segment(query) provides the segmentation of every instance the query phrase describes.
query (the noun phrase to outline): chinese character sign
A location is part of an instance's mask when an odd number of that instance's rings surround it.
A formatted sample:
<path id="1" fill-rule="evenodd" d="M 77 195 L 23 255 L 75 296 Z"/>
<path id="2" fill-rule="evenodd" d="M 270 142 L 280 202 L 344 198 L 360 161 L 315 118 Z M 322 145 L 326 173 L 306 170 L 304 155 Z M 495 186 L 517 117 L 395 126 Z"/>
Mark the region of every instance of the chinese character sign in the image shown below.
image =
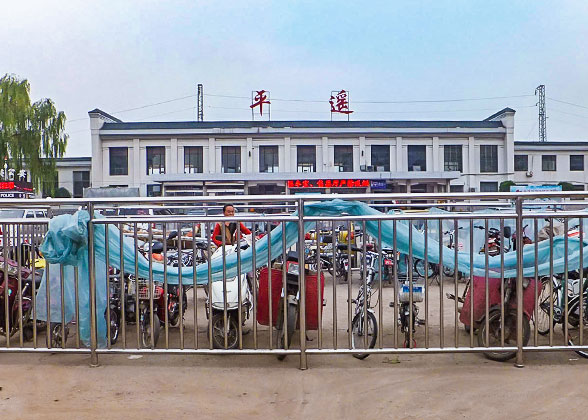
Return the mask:
<path id="1" fill-rule="evenodd" d="M 344 90 L 338 91 L 340 92 L 334 91 L 331 92 L 331 96 L 329 102 L 331 106 L 331 113 L 340 113 L 348 115 L 354 112 L 349 109 L 349 93 Z"/>
<path id="2" fill-rule="evenodd" d="M 249 107 L 253 110 L 255 107 L 259 107 L 260 116 L 263 116 L 263 105 L 265 104 L 270 105 L 271 103 L 269 99 L 269 92 L 268 92 L 264 90 L 259 90 L 261 91 L 256 91 L 252 92 L 252 103 Z"/>
<path id="3" fill-rule="evenodd" d="M 297 188 L 366 188 L 370 187 L 370 180 L 346 179 L 320 179 L 318 180 L 288 180 L 287 184 L 288 188 L 294 189 Z"/>

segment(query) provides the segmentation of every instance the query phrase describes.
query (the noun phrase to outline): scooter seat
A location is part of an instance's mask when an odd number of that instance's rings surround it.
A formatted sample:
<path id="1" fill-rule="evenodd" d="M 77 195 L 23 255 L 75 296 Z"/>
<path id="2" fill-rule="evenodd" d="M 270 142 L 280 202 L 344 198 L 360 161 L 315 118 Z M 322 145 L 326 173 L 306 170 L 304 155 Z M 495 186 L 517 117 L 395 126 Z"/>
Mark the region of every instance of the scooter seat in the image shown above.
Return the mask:
<path id="1" fill-rule="evenodd" d="M 347 251 L 348 249 L 348 245 L 344 244 L 338 244 L 337 247 L 338 250 L 343 251 Z M 358 247 L 354 246 L 351 246 L 351 251 L 354 252 L 362 252 L 362 249 Z"/>

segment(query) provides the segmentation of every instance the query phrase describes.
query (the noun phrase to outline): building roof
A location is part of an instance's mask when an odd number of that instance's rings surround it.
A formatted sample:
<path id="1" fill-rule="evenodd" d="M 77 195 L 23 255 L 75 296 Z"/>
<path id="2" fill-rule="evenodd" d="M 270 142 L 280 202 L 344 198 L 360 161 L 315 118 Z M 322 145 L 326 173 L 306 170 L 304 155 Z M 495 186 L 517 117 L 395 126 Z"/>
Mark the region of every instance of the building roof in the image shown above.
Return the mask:
<path id="1" fill-rule="evenodd" d="M 70 167 L 86 167 L 90 168 L 92 163 L 91 162 L 92 157 L 64 157 L 55 159 L 55 163 L 57 167 L 61 168 Z"/>
<path id="2" fill-rule="evenodd" d="M 588 146 L 588 141 L 535 141 L 517 140 L 515 142 L 515 146 L 522 146 L 543 147 L 550 148 L 554 147 L 565 146 Z"/>
<path id="3" fill-rule="evenodd" d="M 157 129 L 236 129 L 273 128 L 281 129 L 296 128 L 348 128 L 352 129 L 357 128 L 451 128 L 502 128 L 503 124 L 499 121 L 384 121 L 325 121 L 308 120 L 304 121 L 208 121 L 202 122 L 188 121 L 166 122 L 127 122 L 105 123 L 100 130 L 134 130 Z"/>
<path id="4" fill-rule="evenodd" d="M 508 107 L 506 107 L 492 115 L 486 118 L 484 121 L 490 121 L 495 120 L 495 119 L 503 114 L 508 113 L 513 113 L 517 112 L 513 109 Z"/>
<path id="5" fill-rule="evenodd" d="M 89 115 L 96 114 L 100 115 L 114 122 L 118 123 L 122 123 L 122 120 L 119 119 L 97 108 L 95 108 L 95 109 L 88 112 Z"/>

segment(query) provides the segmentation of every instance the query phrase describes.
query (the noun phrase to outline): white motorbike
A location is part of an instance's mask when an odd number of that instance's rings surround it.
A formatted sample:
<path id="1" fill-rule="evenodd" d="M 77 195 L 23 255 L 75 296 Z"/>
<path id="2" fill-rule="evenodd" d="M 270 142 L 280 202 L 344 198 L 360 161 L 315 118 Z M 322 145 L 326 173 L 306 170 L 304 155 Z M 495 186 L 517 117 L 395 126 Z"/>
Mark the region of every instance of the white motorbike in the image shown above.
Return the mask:
<path id="1" fill-rule="evenodd" d="M 231 349 L 237 348 L 239 343 L 239 300 L 241 301 L 241 324 L 243 325 L 249 317 L 253 304 L 253 299 L 246 273 L 232 278 L 227 278 L 225 282 L 221 280 L 212 282 L 210 291 L 207 290 L 206 311 L 207 318 L 212 317 L 212 340 L 214 348 Z M 224 250 L 225 258 L 237 253 L 239 248 L 243 251 L 251 246 L 251 235 L 246 235 L 238 244 L 232 245 L 225 245 Z M 223 247 L 221 246 L 211 255 L 211 263 L 218 258 L 223 259 Z M 226 306 L 226 325 L 225 322 L 225 304 Z M 241 295 L 239 299 L 239 287 Z"/>

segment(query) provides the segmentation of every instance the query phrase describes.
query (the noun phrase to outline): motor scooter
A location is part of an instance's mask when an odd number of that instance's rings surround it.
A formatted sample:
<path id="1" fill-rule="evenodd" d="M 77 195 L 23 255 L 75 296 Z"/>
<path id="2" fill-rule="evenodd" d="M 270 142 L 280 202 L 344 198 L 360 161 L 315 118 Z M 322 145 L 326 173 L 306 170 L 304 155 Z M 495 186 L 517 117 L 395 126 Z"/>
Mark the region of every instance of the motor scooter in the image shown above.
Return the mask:
<path id="1" fill-rule="evenodd" d="M 243 325 L 248 318 L 253 305 L 253 299 L 246 273 L 229 278 L 224 281 L 216 281 L 212 283 L 210 290 L 204 288 L 207 293 L 206 306 L 206 318 L 212 317 L 212 342 L 214 348 L 233 349 L 237 348 L 239 344 L 239 302 L 241 302 L 241 321 Z M 236 244 L 217 248 L 210 259 L 223 258 L 223 251 L 226 258 L 237 253 L 239 249 L 244 250 L 251 246 L 251 235 L 246 235 Z M 226 322 L 225 319 L 225 307 L 226 309 Z M 241 292 L 239 296 L 239 287 Z"/>

